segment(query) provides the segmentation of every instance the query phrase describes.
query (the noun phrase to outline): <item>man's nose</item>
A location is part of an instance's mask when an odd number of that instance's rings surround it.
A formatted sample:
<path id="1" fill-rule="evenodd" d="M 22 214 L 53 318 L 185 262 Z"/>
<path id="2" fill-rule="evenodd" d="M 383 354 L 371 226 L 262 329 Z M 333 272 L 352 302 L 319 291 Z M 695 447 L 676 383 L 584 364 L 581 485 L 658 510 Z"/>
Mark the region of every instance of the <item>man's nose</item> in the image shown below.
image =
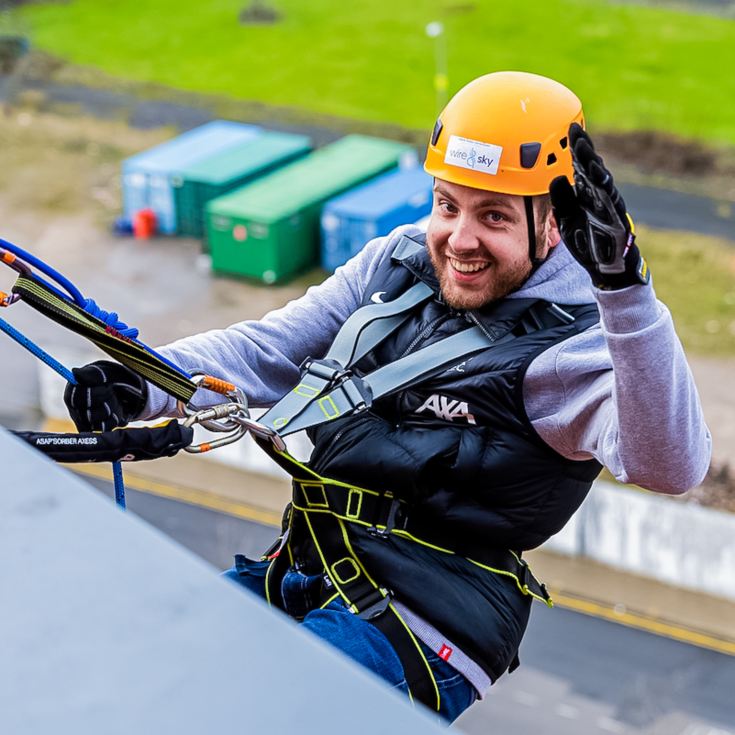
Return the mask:
<path id="1" fill-rule="evenodd" d="M 459 254 L 468 253 L 475 250 L 479 247 L 479 242 L 476 230 L 470 218 L 461 215 L 455 222 L 455 225 L 448 239 L 448 243 L 450 248 L 454 253 Z"/>

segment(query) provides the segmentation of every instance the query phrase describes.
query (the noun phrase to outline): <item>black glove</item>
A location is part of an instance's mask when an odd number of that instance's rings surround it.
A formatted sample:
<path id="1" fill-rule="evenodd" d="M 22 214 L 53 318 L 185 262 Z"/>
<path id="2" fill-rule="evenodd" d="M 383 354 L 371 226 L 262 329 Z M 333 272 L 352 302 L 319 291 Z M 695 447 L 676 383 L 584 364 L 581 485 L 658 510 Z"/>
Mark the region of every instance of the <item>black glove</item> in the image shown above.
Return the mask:
<path id="1" fill-rule="evenodd" d="M 128 368 L 118 363 L 102 360 L 81 367 L 71 369 L 78 385 L 67 384 L 64 394 L 64 400 L 70 415 L 79 431 L 109 431 L 117 427 L 125 425 L 139 415 L 145 407 L 147 398 L 147 385 L 144 379 Z"/>
<path id="2" fill-rule="evenodd" d="M 596 154 L 592 141 L 579 124 L 573 123 L 568 131 L 574 169 L 574 188 L 563 175 L 551 182 L 550 193 L 555 217 L 565 244 L 578 262 L 589 272 L 596 287 L 607 290 L 616 290 L 636 284 L 648 283 L 650 276 L 647 265 L 636 246 L 633 222 L 627 213 L 624 201 L 614 184 L 612 175 L 606 168 L 601 157 Z"/>

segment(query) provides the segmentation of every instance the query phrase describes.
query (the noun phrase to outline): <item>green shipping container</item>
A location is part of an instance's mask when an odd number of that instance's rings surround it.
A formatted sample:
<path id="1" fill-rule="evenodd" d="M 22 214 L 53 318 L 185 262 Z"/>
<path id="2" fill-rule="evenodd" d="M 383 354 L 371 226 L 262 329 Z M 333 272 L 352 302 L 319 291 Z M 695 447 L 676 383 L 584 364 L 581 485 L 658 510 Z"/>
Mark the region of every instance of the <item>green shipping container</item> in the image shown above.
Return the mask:
<path id="1" fill-rule="evenodd" d="M 288 278 L 318 262 L 319 220 L 322 207 L 327 200 L 369 179 L 397 166 L 416 165 L 416 153 L 410 146 L 392 141 L 357 135 L 350 135 L 233 192 L 210 202 L 207 208 L 207 231 L 214 271 L 259 279 L 269 284 Z"/>
<path id="2" fill-rule="evenodd" d="M 258 137 L 235 144 L 185 168 L 173 179 L 177 223 L 176 230 L 179 235 L 205 237 L 205 209 L 208 202 L 248 183 L 284 165 L 308 154 L 312 150 L 311 140 L 306 136 L 267 131 Z"/>

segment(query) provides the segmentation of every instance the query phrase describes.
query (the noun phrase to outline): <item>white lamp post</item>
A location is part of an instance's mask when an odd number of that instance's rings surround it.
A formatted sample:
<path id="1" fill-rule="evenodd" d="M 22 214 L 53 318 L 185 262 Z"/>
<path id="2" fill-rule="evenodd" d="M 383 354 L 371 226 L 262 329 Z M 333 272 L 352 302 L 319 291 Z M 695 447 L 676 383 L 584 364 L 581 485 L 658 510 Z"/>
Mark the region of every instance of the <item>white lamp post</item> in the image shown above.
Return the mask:
<path id="1" fill-rule="evenodd" d="M 428 23 L 425 30 L 428 37 L 434 39 L 435 53 L 435 64 L 434 85 L 436 96 L 437 114 L 442 110 L 446 103 L 447 99 L 448 80 L 447 69 L 446 44 L 443 23 L 436 21 Z"/>

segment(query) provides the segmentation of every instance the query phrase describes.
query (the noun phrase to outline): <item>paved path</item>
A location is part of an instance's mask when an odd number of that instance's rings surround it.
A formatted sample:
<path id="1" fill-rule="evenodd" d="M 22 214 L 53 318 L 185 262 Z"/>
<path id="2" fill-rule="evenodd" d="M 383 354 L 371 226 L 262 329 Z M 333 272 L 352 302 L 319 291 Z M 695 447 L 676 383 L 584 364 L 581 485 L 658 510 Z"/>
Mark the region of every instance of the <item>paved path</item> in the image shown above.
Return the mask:
<path id="1" fill-rule="evenodd" d="M 621 182 L 620 187 L 625 200 L 638 223 L 661 229 L 690 231 L 731 240 L 735 243 L 735 204 L 700 196 Z"/>

